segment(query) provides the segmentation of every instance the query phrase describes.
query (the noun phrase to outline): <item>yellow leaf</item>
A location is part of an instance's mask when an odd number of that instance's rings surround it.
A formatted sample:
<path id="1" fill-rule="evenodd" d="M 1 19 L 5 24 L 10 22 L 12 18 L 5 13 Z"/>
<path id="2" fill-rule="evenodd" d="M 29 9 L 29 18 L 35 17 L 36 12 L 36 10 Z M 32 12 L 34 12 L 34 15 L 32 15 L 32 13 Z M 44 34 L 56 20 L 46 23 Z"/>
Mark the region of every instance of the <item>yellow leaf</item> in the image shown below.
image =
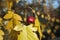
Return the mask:
<path id="1" fill-rule="evenodd" d="M 22 25 L 16 25 L 13 30 L 17 31 L 21 31 L 23 29 Z"/>
<path id="2" fill-rule="evenodd" d="M 8 30 L 13 28 L 13 20 L 11 20 L 7 23 L 6 28 Z"/>
<path id="3" fill-rule="evenodd" d="M 31 28 L 33 32 L 34 30 L 36 32 L 37 31 L 37 27 L 33 27 Z"/>
<path id="4" fill-rule="evenodd" d="M 0 40 L 3 40 L 3 36 L 0 36 Z"/>
<path id="5" fill-rule="evenodd" d="M 16 31 L 20 31 L 22 26 L 22 23 L 20 21 L 16 20 L 14 20 L 14 26 L 15 24 L 14 30 Z"/>
<path id="6" fill-rule="evenodd" d="M 24 26 L 22 32 L 21 31 L 19 36 L 18 34 L 18 40 L 39 40 L 36 34 L 33 32 L 32 31 L 29 26 L 31 25 L 27 26 Z"/>
<path id="7" fill-rule="evenodd" d="M 4 33 L 1 29 L 0 32 L 0 36 L 4 35 Z"/>
<path id="8" fill-rule="evenodd" d="M 0 40 L 3 40 L 3 37 L 4 33 L 1 29 L 0 31 Z"/>
<path id="9" fill-rule="evenodd" d="M 14 19 L 22 21 L 21 15 L 20 17 L 18 14 L 14 14 L 14 18 L 13 16 Z"/>
<path id="10" fill-rule="evenodd" d="M 13 12 L 12 11 L 8 11 L 8 12 L 4 17 L 4 19 L 8 19 L 12 18 L 13 14 Z"/>
<path id="11" fill-rule="evenodd" d="M 22 23 L 16 19 L 14 21 L 14 25 L 20 25 Z"/>
<path id="12" fill-rule="evenodd" d="M 35 26 L 37 27 L 41 26 L 40 25 L 37 15 L 35 21 Z"/>
<path id="13" fill-rule="evenodd" d="M 40 23 L 37 16 L 36 14 L 35 24 L 35 28 L 36 26 L 40 36 L 40 40 L 41 40 L 42 36 L 42 31 L 40 27 Z"/>
<path id="14" fill-rule="evenodd" d="M 32 31 L 36 31 L 35 32 L 37 31 L 37 27 L 33 27 L 33 24 L 31 24 L 27 27 L 30 27 Z"/>
<path id="15" fill-rule="evenodd" d="M 26 29 L 28 36 L 27 34 L 28 38 L 30 38 L 32 40 L 39 40 L 36 34 L 32 31 L 30 27 L 28 27 L 30 26 L 26 27 Z"/>
<path id="16" fill-rule="evenodd" d="M 19 36 L 18 34 L 18 40 L 27 40 L 27 35 L 26 28 L 23 28 L 22 32 L 21 32 Z"/>

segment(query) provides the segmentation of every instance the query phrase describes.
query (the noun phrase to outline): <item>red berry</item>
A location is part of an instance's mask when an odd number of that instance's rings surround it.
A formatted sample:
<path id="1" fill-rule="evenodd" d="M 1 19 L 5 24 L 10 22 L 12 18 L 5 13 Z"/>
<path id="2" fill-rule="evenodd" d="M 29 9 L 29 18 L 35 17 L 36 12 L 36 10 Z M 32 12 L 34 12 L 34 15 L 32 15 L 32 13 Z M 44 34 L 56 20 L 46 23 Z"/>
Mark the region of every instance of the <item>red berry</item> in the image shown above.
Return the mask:
<path id="1" fill-rule="evenodd" d="M 34 23 L 35 19 L 34 17 L 30 16 L 27 18 L 28 23 Z"/>

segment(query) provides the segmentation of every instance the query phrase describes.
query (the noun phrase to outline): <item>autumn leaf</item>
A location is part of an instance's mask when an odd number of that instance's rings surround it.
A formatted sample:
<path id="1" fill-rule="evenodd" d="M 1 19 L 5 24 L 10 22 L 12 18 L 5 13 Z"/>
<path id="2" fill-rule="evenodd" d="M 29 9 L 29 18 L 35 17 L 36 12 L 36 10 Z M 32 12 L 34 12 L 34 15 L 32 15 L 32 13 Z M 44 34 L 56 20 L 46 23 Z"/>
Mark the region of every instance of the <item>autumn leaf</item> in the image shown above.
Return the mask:
<path id="1" fill-rule="evenodd" d="M 13 30 L 17 31 L 21 31 L 23 29 L 21 25 L 16 25 Z"/>
<path id="2" fill-rule="evenodd" d="M 1 29 L 0 32 L 0 36 L 4 35 L 4 33 Z"/>
<path id="3" fill-rule="evenodd" d="M 36 34 L 31 30 L 29 26 L 24 26 L 26 27 L 23 27 L 22 33 L 21 31 L 19 36 L 18 34 L 18 40 L 39 40 Z"/>
<path id="4" fill-rule="evenodd" d="M 1 29 L 0 31 L 0 40 L 3 40 L 3 37 L 4 33 Z"/>
<path id="5" fill-rule="evenodd" d="M 0 36 L 0 40 L 3 40 L 3 38 L 4 37 Z"/>
<path id="6" fill-rule="evenodd" d="M 33 24 L 31 24 L 27 26 L 30 27 L 31 30 L 36 32 L 37 31 L 37 27 L 33 27 Z"/>
<path id="7" fill-rule="evenodd" d="M 14 14 L 13 18 L 17 20 L 18 20 L 22 21 L 22 19 L 20 15 L 16 14 Z"/>
<path id="8" fill-rule="evenodd" d="M 32 40 L 39 40 L 36 34 L 36 32 L 35 34 L 29 26 L 27 27 L 26 28 L 27 32 L 28 36 L 27 34 L 28 38 L 30 38 Z"/>
<path id="9" fill-rule="evenodd" d="M 35 28 L 36 26 L 40 36 L 40 40 L 41 40 L 42 36 L 42 31 L 40 27 L 40 23 L 37 16 L 36 14 L 35 24 Z"/>
<path id="10" fill-rule="evenodd" d="M 15 19 L 14 22 L 15 27 L 14 28 L 15 31 L 20 31 L 20 30 L 22 27 L 22 23 L 19 21 Z"/>
<path id="11" fill-rule="evenodd" d="M 14 21 L 14 25 L 20 25 L 22 23 L 16 19 Z"/>
<path id="12" fill-rule="evenodd" d="M 14 30 L 16 31 L 20 31 L 20 35 L 18 35 L 18 40 L 39 40 L 37 36 L 32 30 L 31 28 L 33 28 L 31 26 L 33 25 L 27 25 L 29 26 L 23 25 L 18 25 L 16 26 L 15 26 Z"/>
<path id="13" fill-rule="evenodd" d="M 11 19 L 13 15 L 13 12 L 12 11 L 8 11 L 8 12 L 4 17 L 4 19 Z"/>
<path id="14" fill-rule="evenodd" d="M 13 20 L 11 20 L 7 23 L 6 28 L 8 30 L 13 28 Z"/>

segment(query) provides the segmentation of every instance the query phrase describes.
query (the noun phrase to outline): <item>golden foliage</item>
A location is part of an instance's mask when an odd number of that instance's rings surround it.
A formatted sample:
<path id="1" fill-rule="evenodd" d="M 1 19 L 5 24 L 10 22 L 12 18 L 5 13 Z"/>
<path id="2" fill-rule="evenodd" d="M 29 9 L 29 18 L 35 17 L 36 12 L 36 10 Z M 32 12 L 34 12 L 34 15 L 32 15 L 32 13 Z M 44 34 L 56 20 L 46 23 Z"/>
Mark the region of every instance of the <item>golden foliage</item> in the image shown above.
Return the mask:
<path id="1" fill-rule="evenodd" d="M 21 22 L 15 19 L 14 21 L 14 25 L 21 25 Z"/>
<path id="2" fill-rule="evenodd" d="M 13 20 L 11 20 L 7 23 L 6 28 L 8 30 L 13 28 Z"/>
<path id="3" fill-rule="evenodd" d="M 22 25 L 16 25 L 13 30 L 17 31 L 21 31 L 23 29 Z"/>
<path id="4" fill-rule="evenodd" d="M 36 26 L 40 36 L 40 40 L 41 40 L 42 36 L 42 31 L 40 27 L 40 23 L 37 16 L 36 15 L 35 24 L 35 28 Z"/>
<path id="5" fill-rule="evenodd" d="M 0 40 L 3 40 L 3 38 L 4 37 L 0 36 Z"/>
<path id="6" fill-rule="evenodd" d="M 27 26 L 26 26 L 22 24 L 23 25 L 19 25 L 15 26 L 14 30 L 19 31 L 20 31 L 20 35 L 18 35 L 18 40 L 39 40 L 36 34 L 33 32 L 32 27 L 34 25 L 31 24 Z"/>
<path id="7" fill-rule="evenodd" d="M 19 36 L 18 34 L 18 40 L 39 40 L 36 34 L 33 32 L 32 31 L 29 26 L 31 25 L 28 26 L 24 26 L 22 30 L 22 33 L 21 31 Z"/>
<path id="8" fill-rule="evenodd" d="M 8 12 L 4 17 L 4 19 L 11 19 L 13 15 L 13 12 L 12 11 L 8 11 Z"/>
<path id="9" fill-rule="evenodd" d="M 20 35 L 18 35 L 18 40 L 39 40 L 37 36 L 33 31 L 37 31 L 37 29 L 40 35 L 40 39 L 42 36 L 42 34 L 39 21 L 38 22 L 38 17 L 36 17 L 35 24 L 36 28 L 35 26 L 34 28 L 32 24 L 27 26 L 22 24 L 22 23 L 19 22 L 22 21 L 21 15 L 20 17 L 19 15 L 14 13 L 15 12 L 9 11 L 8 12 L 4 17 L 4 19 L 12 19 L 7 23 L 6 28 L 7 30 L 11 29 L 16 31 L 20 31 Z"/>
<path id="10" fill-rule="evenodd" d="M 4 33 L 1 29 L 0 32 L 0 36 L 4 35 Z"/>
<path id="11" fill-rule="evenodd" d="M 18 20 L 22 21 L 21 15 L 20 17 L 18 14 L 14 14 L 13 18 L 16 20 Z"/>
<path id="12" fill-rule="evenodd" d="M 3 40 L 3 37 L 4 33 L 1 29 L 0 31 L 0 40 Z"/>
<path id="13" fill-rule="evenodd" d="M 4 19 L 11 19 L 12 18 L 13 19 L 22 21 L 21 15 L 20 17 L 17 13 L 16 15 L 13 11 L 8 11 L 8 12 L 4 17 Z"/>

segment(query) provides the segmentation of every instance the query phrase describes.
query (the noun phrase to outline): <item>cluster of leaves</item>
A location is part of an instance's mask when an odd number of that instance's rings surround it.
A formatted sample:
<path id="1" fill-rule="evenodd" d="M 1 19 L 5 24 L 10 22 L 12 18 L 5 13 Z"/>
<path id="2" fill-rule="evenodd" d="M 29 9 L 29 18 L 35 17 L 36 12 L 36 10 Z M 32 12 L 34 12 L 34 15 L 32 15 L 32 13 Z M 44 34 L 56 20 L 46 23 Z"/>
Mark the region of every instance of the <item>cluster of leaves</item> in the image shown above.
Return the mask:
<path id="1" fill-rule="evenodd" d="M 5 29 L 9 31 L 10 32 L 14 30 L 16 31 L 20 31 L 20 35 L 19 33 L 18 38 L 17 40 L 41 40 L 42 36 L 42 32 L 40 27 L 40 23 L 37 16 L 36 17 L 35 22 L 35 26 L 33 28 L 33 24 L 31 24 L 27 26 L 20 22 L 21 20 L 22 22 L 22 20 L 21 16 L 17 14 L 10 10 L 9 10 L 5 16 L 3 18 L 6 20 L 5 23 L 6 21 L 5 25 Z M 38 31 L 40 36 L 40 39 L 38 38 L 35 32 Z M 38 25 L 37 26 L 37 24 L 38 24 Z M 34 31 L 34 32 L 33 33 L 33 31 Z M 14 34 L 14 33 L 13 32 L 13 34 Z"/>

